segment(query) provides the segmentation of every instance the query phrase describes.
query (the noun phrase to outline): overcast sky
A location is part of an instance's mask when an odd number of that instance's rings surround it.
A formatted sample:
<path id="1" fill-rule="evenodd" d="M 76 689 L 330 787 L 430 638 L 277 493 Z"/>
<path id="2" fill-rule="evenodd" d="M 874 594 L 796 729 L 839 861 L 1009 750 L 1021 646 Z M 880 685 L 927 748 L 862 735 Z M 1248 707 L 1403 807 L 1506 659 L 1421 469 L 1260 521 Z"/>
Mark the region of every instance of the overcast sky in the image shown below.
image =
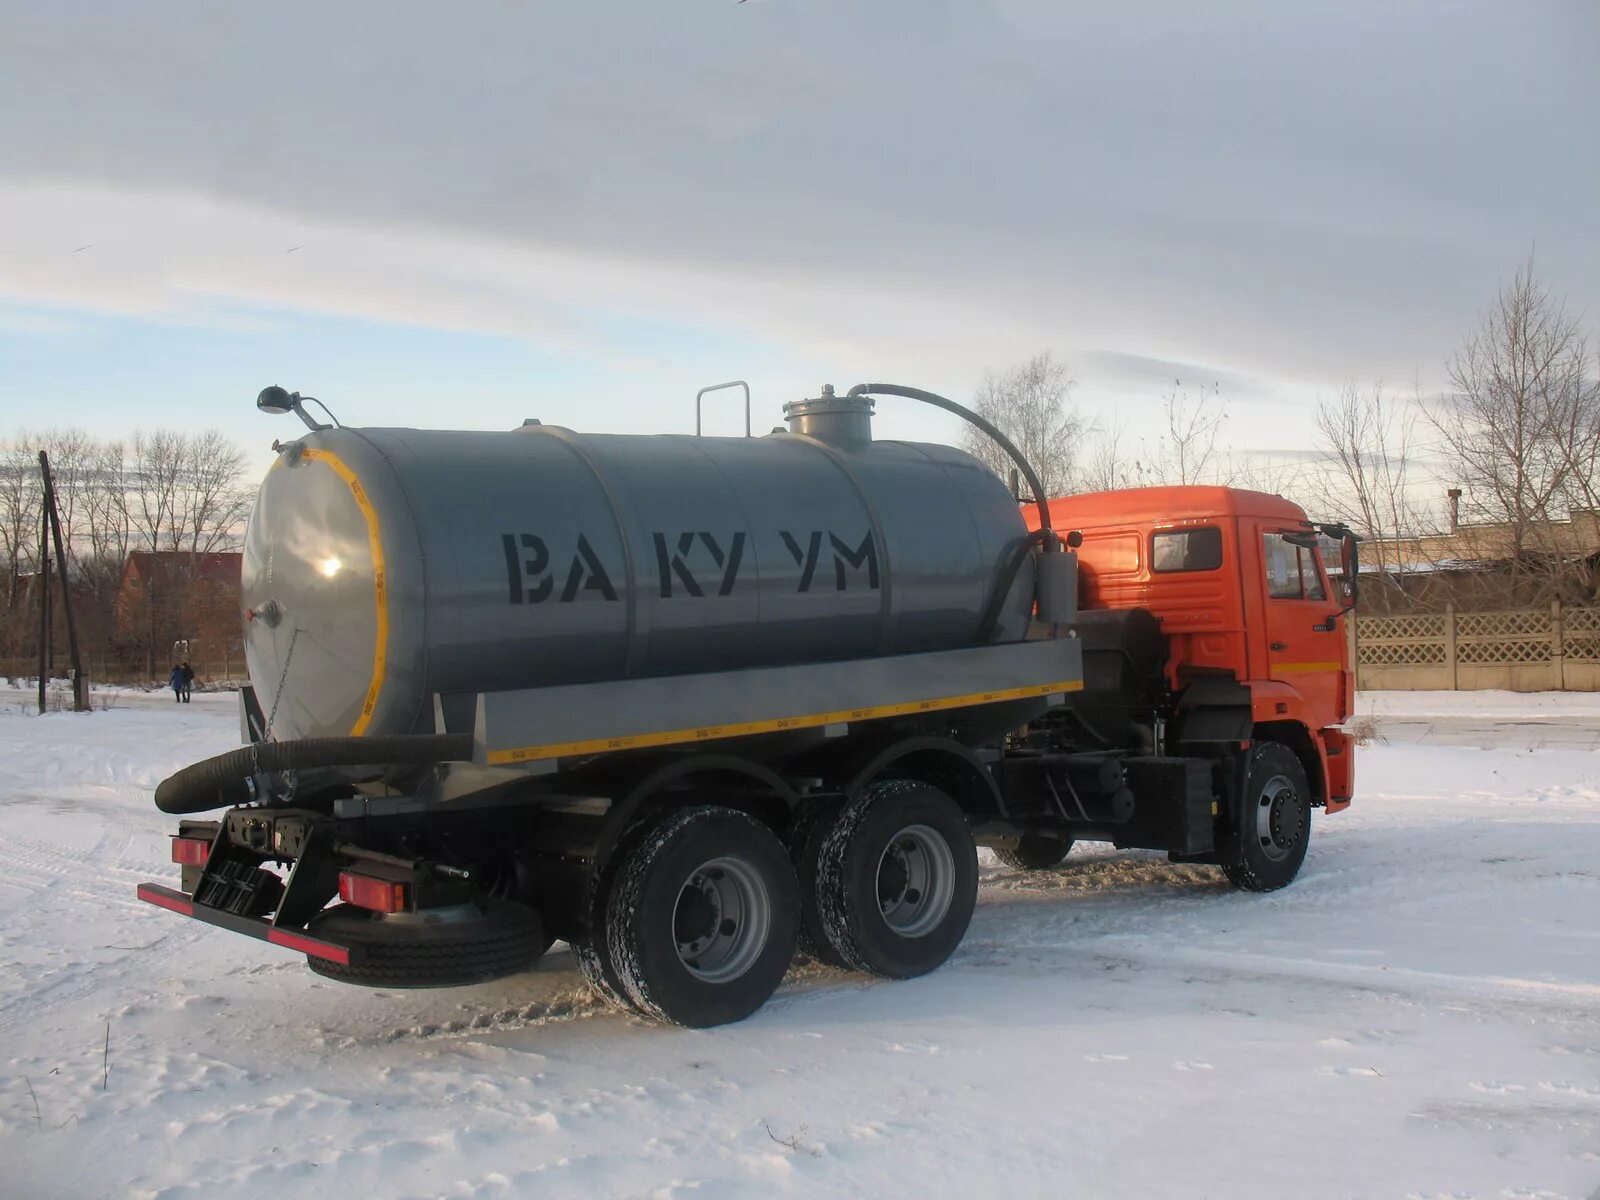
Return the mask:
<path id="1" fill-rule="evenodd" d="M 1600 318 L 1600 2 L 1075 4 L 1056 0 L 661 0 L 463 3 L 142 3 L 0 0 L 0 426 L 72 422 L 118 432 L 143 424 L 217 425 L 259 449 L 286 430 L 249 407 L 257 389 L 274 382 L 321 397 L 347 422 L 505 427 L 531 415 L 585 429 L 687 430 L 698 386 L 740 376 L 755 385 L 758 429 L 775 423 L 782 401 L 872 377 L 968 395 L 984 371 L 1050 348 L 1072 365 L 1080 405 L 1100 422 L 1146 421 L 1174 380 L 1218 387 L 1232 403 L 1228 438 L 1247 448 L 1305 447 L 1307 404 L 1351 378 L 1438 387 L 1445 353 L 1530 251 L 1542 275 L 1576 307 Z M 880 430 L 897 435 L 954 437 L 947 420 L 886 400 Z"/>

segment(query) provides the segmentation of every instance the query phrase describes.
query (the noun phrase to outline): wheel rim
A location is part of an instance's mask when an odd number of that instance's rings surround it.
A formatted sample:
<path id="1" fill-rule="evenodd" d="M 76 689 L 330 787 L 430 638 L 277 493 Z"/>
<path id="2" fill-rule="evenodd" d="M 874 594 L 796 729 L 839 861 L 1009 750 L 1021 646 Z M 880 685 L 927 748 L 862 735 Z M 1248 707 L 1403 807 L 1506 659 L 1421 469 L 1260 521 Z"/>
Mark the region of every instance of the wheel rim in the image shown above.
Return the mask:
<path id="1" fill-rule="evenodd" d="M 955 877 L 954 856 L 946 840 L 934 828 L 918 824 L 903 828 L 889 840 L 879 862 L 877 872 L 877 895 L 882 916 L 891 929 L 901 936 L 912 938 L 924 936 L 938 926 L 949 910 L 954 897 Z"/>
<path id="2" fill-rule="evenodd" d="M 1256 812 L 1256 838 L 1265 857 L 1274 862 L 1288 859 L 1301 838 L 1303 819 L 1297 788 L 1287 777 L 1279 775 L 1268 780 L 1259 794 Z"/>
<path id="3" fill-rule="evenodd" d="M 695 977 L 712 985 L 730 982 L 748 971 L 766 946 L 771 922 L 771 907 L 767 889 L 759 873 L 749 863 L 733 857 L 719 857 L 706 862 L 692 872 L 677 896 L 672 920 L 677 954 L 684 967 Z"/>

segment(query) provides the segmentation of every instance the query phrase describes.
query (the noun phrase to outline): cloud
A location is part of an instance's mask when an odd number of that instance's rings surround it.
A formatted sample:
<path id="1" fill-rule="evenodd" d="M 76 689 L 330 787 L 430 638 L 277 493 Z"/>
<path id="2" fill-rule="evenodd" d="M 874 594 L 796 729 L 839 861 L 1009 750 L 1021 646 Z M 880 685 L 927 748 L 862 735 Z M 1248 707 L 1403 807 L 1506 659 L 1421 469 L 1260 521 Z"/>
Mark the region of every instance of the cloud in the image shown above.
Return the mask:
<path id="1" fill-rule="evenodd" d="M 1172 393 L 1198 395 L 1214 388 L 1220 398 L 1230 403 L 1277 399 L 1272 380 L 1248 373 L 1230 370 L 1216 365 L 1117 351 L 1090 351 L 1075 360 L 1074 366 L 1083 376 L 1112 379 L 1151 396 L 1163 396 Z"/>
<path id="2" fill-rule="evenodd" d="M 1600 24 L 1592 7 L 1456 7 L 1446 23 L 1427 10 L 1227 4 L 1139 9 L 1030 0 L 771 3 L 507 3 L 470 9 L 380 3 L 126 6 L 8 1 L 1 64 L 0 180 L 0 295 L 196 320 L 219 300 L 276 304 L 438 327 L 499 331 L 581 356 L 626 356 L 618 315 L 677 320 L 864 370 L 972 375 L 1046 346 L 1132 375 L 1189 363 L 1246 394 L 1286 379 L 1405 378 L 1436 361 L 1536 238 L 1551 282 L 1600 311 L 1591 206 L 1600 189 L 1598 156 L 1571 153 L 1571 136 L 1600 105 L 1600 77 L 1586 58 Z"/>

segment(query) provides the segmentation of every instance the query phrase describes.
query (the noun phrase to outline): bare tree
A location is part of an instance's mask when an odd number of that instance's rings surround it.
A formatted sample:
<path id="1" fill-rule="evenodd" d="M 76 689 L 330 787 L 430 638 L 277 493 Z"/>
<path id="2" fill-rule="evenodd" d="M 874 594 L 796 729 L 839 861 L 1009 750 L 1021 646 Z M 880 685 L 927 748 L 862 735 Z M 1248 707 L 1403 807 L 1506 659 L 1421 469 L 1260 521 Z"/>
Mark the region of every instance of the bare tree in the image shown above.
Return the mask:
<path id="1" fill-rule="evenodd" d="M 1368 542 L 1362 554 L 1379 568 L 1378 580 L 1383 590 L 1379 606 L 1388 610 L 1405 592 L 1406 575 L 1416 566 L 1417 551 L 1406 549 L 1408 537 L 1414 545 L 1423 521 L 1413 500 L 1411 468 L 1418 408 L 1394 400 L 1379 382 L 1364 391 L 1350 381 L 1333 400 L 1319 400 L 1314 417 L 1316 440 L 1326 464 L 1317 501 L 1322 512 L 1353 527 Z"/>
<path id="2" fill-rule="evenodd" d="M 1232 483 L 1234 472 L 1230 457 L 1219 452 L 1217 442 L 1221 429 L 1227 418 L 1227 410 L 1215 384 L 1195 397 L 1183 388 L 1181 380 L 1175 380 L 1173 390 L 1164 398 L 1165 431 L 1152 446 L 1142 446 L 1142 453 L 1134 471 L 1139 483 L 1146 485 L 1187 485 L 1199 483 Z"/>
<path id="3" fill-rule="evenodd" d="M 180 547 L 194 553 L 208 553 L 235 544 L 238 529 L 249 509 L 253 495 L 240 486 L 246 462 L 244 452 L 215 429 L 183 438 L 175 521 Z"/>
<path id="4" fill-rule="evenodd" d="M 1566 505 L 1600 510 L 1600 427 L 1600 348 L 1597 348 L 1593 365 L 1579 371 L 1573 383 L 1574 395 L 1571 403 L 1565 407 L 1558 441 L 1566 474 L 1563 490 Z"/>
<path id="5" fill-rule="evenodd" d="M 133 540 L 133 529 L 130 510 L 131 475 L 124 441 L 113 440 L 96 443 L 93 457 L 92 476 L 95 485 L 88 490 L 81 521 L 79 564 L 80 576 L 96 597 L 108 598 L 115 593 Z"/>
<path id="6" fill-rule="evenodd" d="M 137 434 L 129 441 L 96 438 L 78 428 L 20 432 L 0 442 L 0 594 L 0 657 L 15 657 L 37 641 L 37 622 L 23 599 L 22 577 L 37 570 L 42 485 L 37 455 L 42 447 L 50 457 L 63 529 L 64 572 L 79 599 L 78 625 L 92 654 L 121 653 L 139 646 L 146 658 L 175 631 L 191 637 L 197 628 L 216 647 L 224 644 L 234 598 L 224 578 L 202 556 L 236 546 L 247 515 L 251 493 L 242 487 L 245 455 L 218 432 L 188 433 L 166 430 Z M 162 561 L 150 563 L 137 594 L 121 588 L 130 554 L 138 549 L 165 552 Z"/>
<path id="7" fill-rule="evenodd" d="M 1015 443 L 1033 467 L 1048 495 L 1060 495 L 1072 488 L 1079 447 L 1090 428 L 1071 401 L 1072 380 L 1068 368 L 1046 351 L 1007 371 L 987 373 L 976 394 L 974 405 L 977 412 L 995 425 Z M 963 447 L 1003 477 L 1007 477 L 1013 465 L 1008 456 L 982 431 L 970 427 L 963 435 Z"/>
<path id="8" fill-rule="evenodd" d="M 1223 482 L 1228 486 L 1275 494 L 1295 500 L 1308 510 L 1324 511 L 1317 502 L 1306 458 L 1302 453 L 1290 451 L 1245 451 L 1227 453 L 1221 456 L 1218 467 L 1212 474 L 1213 481 Z"/>
<path id="9" fill-rule="evenodd" d="M 21 575 L 33 569 L 39 537 L 41 490 L 37 460 L 27 448 L 29 439 L 24 435 L 0 452 L 0 564 L 6 571 L 5 604 L 8 610 L 15 607 L 19 599 Z"/>
<path id="10" fill-rule="evenodd" d="M 1574 453 L 1583 454 L 1589 442 L 1573 447 L 1568 439 L 1587 435 L 1585 413 L 1595 405 L 1593 380 L 1586 380 L 1588 348 L 1578 319 L 1536 278 L 1531 261 L 1505 286 L 1448 364 L 1452 393 L 1425 410 L 1465 495 L 1466 508 L 1478 521 L 1504 527 L 1503 543 L 1516 575 L 1526 577 L 1561 569 L 1562 548 L 1552 540 L 1551 521 L 1561 515 L 1577 479 Z"/>
<path id="11" fill-rule="evenodd" d="M 1138 463 L 1126 452 L 1126 424 L 1120 422 L 1107 431 L 1099 434 L 1089 445 L 1088 451 L 1081 457 L 1078 474 L 1078 482 L 1086 491 L 1111 491 L 1138 485 Z"/>
<path id="12" fill-rule="evenodd" d="M 171 430 L 158 430 L 148 433 L 139 430 L 133 435 L 130 469 L 129 515 L 136 543 L 149 550 L 177 550 L 182 536 L 183 521 L 180 515 L 182 478 L 186 467 L 187 449 L 185 435 Z"/>

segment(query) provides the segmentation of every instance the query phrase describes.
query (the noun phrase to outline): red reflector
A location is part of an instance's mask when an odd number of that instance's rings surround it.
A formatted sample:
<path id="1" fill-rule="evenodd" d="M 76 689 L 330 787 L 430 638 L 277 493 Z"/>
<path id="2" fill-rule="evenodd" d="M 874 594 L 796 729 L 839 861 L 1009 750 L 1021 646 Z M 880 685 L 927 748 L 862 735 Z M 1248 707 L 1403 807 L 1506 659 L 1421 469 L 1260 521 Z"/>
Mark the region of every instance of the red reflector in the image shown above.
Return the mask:
<path id="1" fill-rule="evenodd" d="M 171 840 L 171 856 L 173 862 L 186 866 L 204 866 L 208 860 L 212 843 L 208 840 L 190 838 L 174 835 Z"/>
<path id="2" fill-rule="evenodd" d="M 346 903 L 373 911 L 388 913 L 403 911 L 406 906 L 406 883 L 383 880 L 350 872 L 341 872 L 339 876 L 339 897 Z"/>
<path id="3" fill-rule="evenodd" d="M 137 887 L 137 895 L 139 899 L 165 909 L 187 916 L 193 915 L 193 902 L 186 898 L 167 889 L 142 884 Z"/>
<path id="4" fill-rule="evenodd" d="M 271 943 L 316 957 L 322 958 L 343 965 L 349 965 L 350 953 L 348 948 L 327 943 L 311 937 L 284 930 L 273 928 L 268 931 L 267 940 Z"/>

